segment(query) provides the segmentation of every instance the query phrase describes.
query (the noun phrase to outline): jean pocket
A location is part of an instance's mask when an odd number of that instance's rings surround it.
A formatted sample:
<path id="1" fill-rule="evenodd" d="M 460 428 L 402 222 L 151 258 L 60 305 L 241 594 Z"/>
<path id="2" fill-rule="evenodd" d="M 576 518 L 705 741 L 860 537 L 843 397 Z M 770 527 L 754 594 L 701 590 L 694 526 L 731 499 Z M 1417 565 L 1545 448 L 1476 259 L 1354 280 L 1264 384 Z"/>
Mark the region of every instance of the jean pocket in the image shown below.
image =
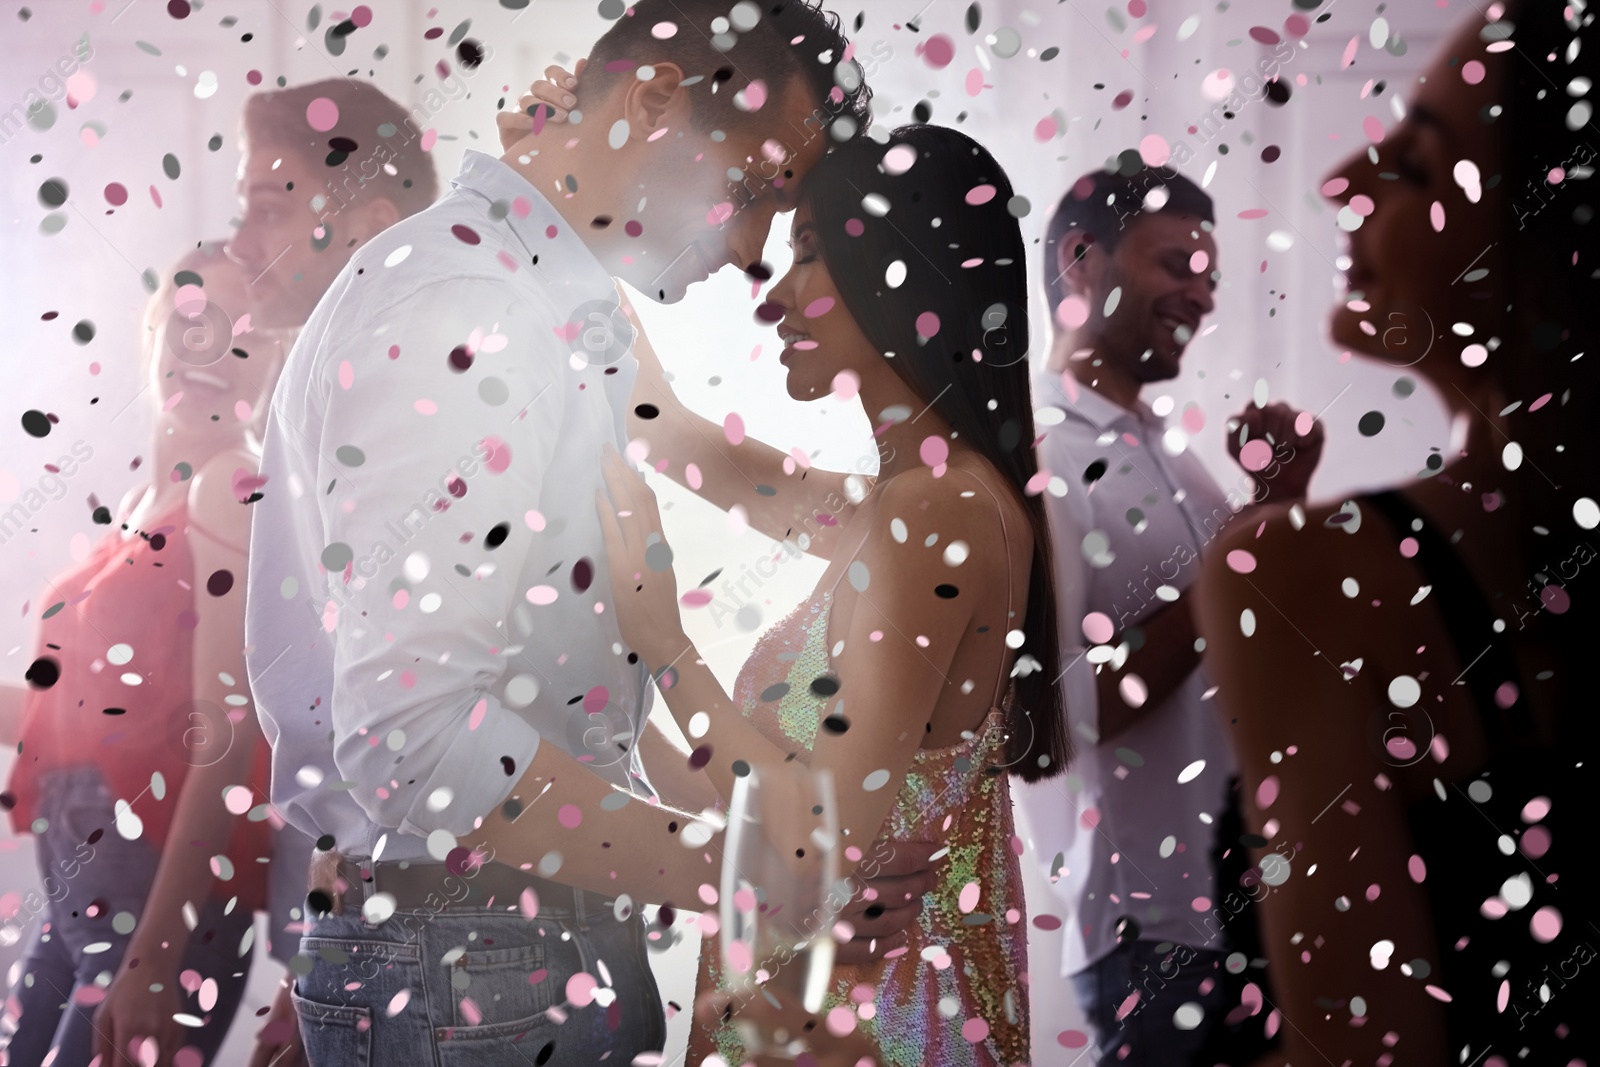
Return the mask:
<path id="1" fill-rule="evenodd" d="M 555 1000 L 557 979 L 546 972 L 546 952 L 543 943 L 532 943 L 501 949 L 470 949 L 454 959 L 448 967 L 452 1003 L 453 1039 L 460 1040 L 480 1036 L 511 1036 L 548 1023 L 547 1011 Z"/>
<path id="2" fill-rule="evenodd" d="M 316 1064 L 336 1064 L 340 1067 L 370 1067 L 372 1043 L 372 1014 L 367 1007 L 329 1004 L 303 997 L 296 988 L 291 987 L 291 1000 L 297 1016 L 308 1062 Z"/>

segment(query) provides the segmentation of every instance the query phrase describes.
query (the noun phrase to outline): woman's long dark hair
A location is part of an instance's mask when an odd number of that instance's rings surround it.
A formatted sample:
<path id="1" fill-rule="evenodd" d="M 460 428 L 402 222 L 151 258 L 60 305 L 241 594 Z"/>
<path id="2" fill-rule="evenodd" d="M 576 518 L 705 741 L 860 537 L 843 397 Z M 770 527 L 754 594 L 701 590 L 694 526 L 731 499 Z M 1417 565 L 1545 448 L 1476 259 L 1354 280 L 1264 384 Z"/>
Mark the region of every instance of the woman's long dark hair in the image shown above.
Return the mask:
<path id="1" fill-rule="evenodd" d="M 1017 679 L 1006 758 L 1010 771 L 1030 783 L 1063 772 L 1071 754 L 1058 684 L 1060 661 L 1050 535 L 1042 497 L 1026 488 L 1038 472 L 1029 378 L 1026 255 L 1009 178 L 986 149 L 957 130 L 914 124 L 894 130 L 884 144 L 865 139 L 837 146 L 807 176 L 801 195 L 816 227 L 820 252 L 850 314 L 899 376 L 955 430 L 954 436 L 972 447 L 1009 480 L 1032 525 L 1034 548 L 1022 650 L 1043 665 Z M 917 320 L 929 311 L 939 316 L 938 330 L 924 340 Z M 895 263 L 903 264 L 904 280 L 891 287 L 887 273 Z"/>

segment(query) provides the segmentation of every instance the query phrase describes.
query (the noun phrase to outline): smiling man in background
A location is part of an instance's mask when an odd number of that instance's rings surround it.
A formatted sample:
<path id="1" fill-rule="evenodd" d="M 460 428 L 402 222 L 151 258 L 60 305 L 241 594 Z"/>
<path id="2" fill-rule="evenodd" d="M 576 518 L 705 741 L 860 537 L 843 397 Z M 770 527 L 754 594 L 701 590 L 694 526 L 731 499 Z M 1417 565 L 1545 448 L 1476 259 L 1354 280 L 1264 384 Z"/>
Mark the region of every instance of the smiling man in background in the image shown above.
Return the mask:
<path id="1" fill-rule="evenodd" d="M 1139 396 L 1144 385 L 1178 377 L 1186 347 L 1214 306 L 1217 255 L 1211 198 L 1178 172 L 1139 169 L 1090 172 L 1074 182 L 1049 223 L 1045 259 L 1047 286 L 1056 332 L 1035 401 L 1060 413 L 1039 444 L 1039 465 L 1069 483 L 1065 494 L 1047 496 L 1055 545 L 1066 712 L 1078 755 L 1061 785 L 1023 786 L 1016 795 L 1067 916 L 1062 963 L 1094 1032 L 1100 1055 L 1126 1064 L 1171 1066 L 1193 1063 L 1226 1008 L 1222 935 L 1200 923 L 1192 902 L 1214 898 L 1213 823 L 1224 811 L 1233 755 L 1210 704 L 1193 609 L 1185 592 L 1197 576 L 1200 553 L 1236 511 L 1200 461 Z M 1302 499 L 1322 442 L 1318 426 L 1290 459 L 1255 474 L 1256 498 L 1286 503 Z M 1297 413 L 1277 404 L 1239 416 L 1248 437 L 1287 442 Z M 1243 439 L 1231 433 L 1230 446 L 1237 459 Z"/>

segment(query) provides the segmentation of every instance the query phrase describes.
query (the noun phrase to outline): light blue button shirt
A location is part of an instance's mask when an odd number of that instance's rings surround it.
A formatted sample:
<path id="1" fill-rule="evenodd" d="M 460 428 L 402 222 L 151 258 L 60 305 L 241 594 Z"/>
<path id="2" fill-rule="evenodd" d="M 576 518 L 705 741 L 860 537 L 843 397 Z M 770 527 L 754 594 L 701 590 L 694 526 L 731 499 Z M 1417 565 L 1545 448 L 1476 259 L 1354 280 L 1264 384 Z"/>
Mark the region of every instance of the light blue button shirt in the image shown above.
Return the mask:
<path id="1" fill-rule="evenodd" d="M 647 677 L 623 648 L 609 602 L 608 575 L 595 506 L 603 443 L 624 444 L 628 396 L 638 369 L 612 279 L 554 208 L 515 169 L 483 153 L 469 152 L 451 189 L 437 204 L 383 232 L 358 251 L 316 308 L 285 366 L 266 430 L 263 498 L 253 504 L 247 632 L 249 674 L 263 727 L 273 749 L 272 801 L 291 823 L 354 856 L 438 860 L 509 794 L 543 740 L 558 745 L 619 786 L 637 773 L 633 740 L 644 724 Z"/>

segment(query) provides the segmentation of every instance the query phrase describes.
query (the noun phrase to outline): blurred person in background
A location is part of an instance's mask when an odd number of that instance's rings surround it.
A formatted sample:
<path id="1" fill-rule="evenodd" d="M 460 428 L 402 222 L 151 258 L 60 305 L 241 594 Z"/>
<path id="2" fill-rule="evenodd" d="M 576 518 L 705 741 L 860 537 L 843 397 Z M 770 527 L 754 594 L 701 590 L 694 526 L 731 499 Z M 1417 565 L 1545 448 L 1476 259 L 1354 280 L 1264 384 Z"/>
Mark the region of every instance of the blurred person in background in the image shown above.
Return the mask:
<path id="1" fill-rule="evenodd" d="M 243 713 L 242 596 L 235 584 L 244 552 L 234 472 L 250 462 L 244 451 L 259 426 L 260 401 L 283 364 L 282 340 L 249 330 L 247 280 L 215 243 L 191 252 L 165 277 L 146 314 L 141 347 L 157 417 L 148 479 L 100 518 L 114 526 L 82 562 L 51 581 L 33 602 L 41 608 L 38 650 L 25 700 L 18 757 L 5 795 L 15 833 L 34 833 L 47 903 L 34 942 L 18 965 L 7 1004 L 6 1063 L 83 1065 L 101 1051 L 112 1002 L 105 986 L 120 967 L 152 1004 L 135 1033 L 159 1041 L 166 1063 L 181 1045 L 209 1058 L 221 1043 L 244 991 L 254 909 L 265 906 L 273 836 L 264 808 L 242 817 L 264 797 L 266 753 Z M 147 905 L 147 893 L 166 881 L 171 916 Z M 253 419 L 241 422 L 234 405 L 245 404 Z M 185 927 L 180 909 L 189 909 L 194 932 Z M 199 975 L 199 982 L 181 982 L 181 970 Z"/>
<path id="2" fill-rule="evenodd" d="M 1339 169 L 1322 192 L 1363 216 L 1349 234 L 1347 297 L 1330 316 L 1334 342 L 1432 383 L 1453 415 L 1449 446 L 1416 458 L 1417 475 L 1390 489 L 1230 528 L 1204 564 L 1200 618 L 1220 710 L 1234 726 L 1249 820 L 1279 871 L 1259 907 L 1285 1044 L 1271 1063 L 1570 1064 L 1594 1062 L 1597 898 L 1591 847 L 1597 795 L 1593 667 L 1597 614 L 1590 562 L 1600 513 L 1600 459 L 1594 427 L 1600 253 L 1590 101 L 1600 72 L 1600 35 L 1588 5 L 1530 0 L 1469 14 L 1408 95 L 1405 119 Z"/>
<path id="3" fill-rule="evenodd" d="M 406 137 L 407 111 L 371 85 L 337 79 L 251 96 L 243 109 L 238 191 L 244 215 L 227 249 L 208 244 L 179 263 L 150 303 L 142 342 L 159 411 L 151 485 L 133 489 L 116 516 L 121 525 L 84 564 L 56 583 L 52 602 L 67 604 L 40 627 L 61 680 L 28 692 L 21 752 L 11 783 L 14 827 L 41 832 L 41 867 L 57 881 L 70 870 L 75 902 L 103 877 L 113 882 L 83 910 L 54 906 L 9 1001 L 18 1023 L 7 1050 L 10 1064 L 38 1063 L 57 1045 L 54 1064 L 79 1064 L 98 1052 L 106 1064 L 137 1061 L 143 1039 L 154 1039 L 161 1065 L 189 1044 L 208 1060 L 222 1040 L 242 993 L 252 909 L 268 906 L 271 954 L 285 964 L 295 951 L 311 843 L 267 808 L 267 753 L 244 681 L 244 589 L 250 504 L 262 485 L 256 473 L 269 398 L 303 319 L 354 250 L 392 222 L 425 206 L 438 192 L 431 159 Z M 284 987 L 254 1057 L 286 1067 L 298 1057 L 298 1035 Z M 328 142 L 338 137 L 381 151 L 382 164 L 336 186 Z M 125 655 L 142 680 L 130 690 L 112 668 Z M 331 129 L 311 130 L 307 110 L 331 106 Z M 190 967 L 203 977 L 197 988 L 174 979 Z M 91 691 L 110 684 L 104 701 Z"/>
<path id="4" fill-rule="evenodd" d="M 1038 404 L 1050 411 L 1038 447 L 1040 467 L 1067 484 L 1047 491 L 1058 585 L 1065 713 L 1078 757 L 1063 782 L 1019 789 L 1034 852 L 1066 913 L 1061 974 L 1071 979 L 1100 1055 L 1133 1065 L 1200 1063 L 1207 1041 L 1225 1039 L 1221 1022 L 1236 1001 L 1221 963 L 1232 945 L 1210 915 L 1196 916 L 1192 901 L 1220 897 L 1212 852 L 1232 764 L 1227 738 L 1209 705 L 1191 589 L 1220 529 L 1255 522 L 1266 505 L 1303 500 L 1321 450 L 1321 429 L 1297 436 L 1294 411 L 1284 404 L 1248 408 L 1229 424 L 1229 445 L 1237 460 L 1246 441 L 1279 449 L 1226 493 L 1184 442 L 1189 429 L 1172 427 L 1140 397 L 1145 386 L 1177 378 L 1186 348 L 1212 310 L 1219 275 L 1212 198 L 1178 171 L 1142 167 L 1134 158 L 1130 167 L 1085 173 L 1062 197 L 1048 226 L 1045 265 L 1055 335 L 1037 389 Z M 1195 1014 L 1181 1026 L 1173 1018 L 1182 1004 Z M 1182 773 L 1198 762 L 1206 768 L 1197 782 Z"/>

